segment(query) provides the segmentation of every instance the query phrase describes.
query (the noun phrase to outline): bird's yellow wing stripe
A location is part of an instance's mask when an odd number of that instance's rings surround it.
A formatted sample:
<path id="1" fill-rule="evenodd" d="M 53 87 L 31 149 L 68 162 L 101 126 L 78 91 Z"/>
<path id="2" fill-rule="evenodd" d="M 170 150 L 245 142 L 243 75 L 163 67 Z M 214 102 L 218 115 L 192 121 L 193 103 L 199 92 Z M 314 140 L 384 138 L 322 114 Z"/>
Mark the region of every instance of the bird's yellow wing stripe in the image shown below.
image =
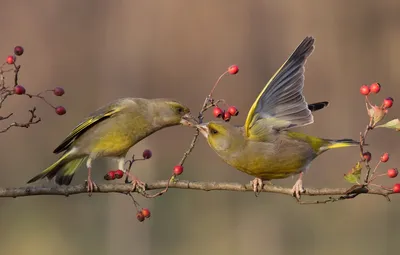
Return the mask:
<path id="1" fill-rule="evenodd" d="M 290 56 L 284 63 L 271 78 L 265 86 L 261 92 L 258 96 L 253 104 L 250 109 L 247 116 L 244 127 L 246 136 L 249 136 L 249 129 L 253 120 L 254 116 L 255 110 L 260 99 L 268 87 L 279 73 L 285 65 L 290 58 Z"/>
<path id="2" fill-rule="evenodd" d="M 89 128 L 102 120 L 103 120 L 110 117 L 121 110 L 123 108 L 121 107 L 118 107 L 111 109 L 103 114 L 90 117 L 86 120 L 81 123 L 76 127 L 72 130 L 72 131 L 64 140 L 53 152 L 55 153 L 59 153 L 63 151 L 69 147 L 76 138 L 85 132 Z"/>

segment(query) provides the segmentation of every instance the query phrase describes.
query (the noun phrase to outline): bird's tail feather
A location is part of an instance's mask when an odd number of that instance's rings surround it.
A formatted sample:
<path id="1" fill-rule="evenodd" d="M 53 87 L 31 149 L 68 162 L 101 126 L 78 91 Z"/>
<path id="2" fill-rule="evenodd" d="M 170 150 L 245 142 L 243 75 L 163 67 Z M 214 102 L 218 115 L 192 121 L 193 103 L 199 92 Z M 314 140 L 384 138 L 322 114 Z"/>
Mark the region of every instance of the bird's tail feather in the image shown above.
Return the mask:
<path id="1" fill-rule="evenodd" d="M 316 103 L 310 104 L 308 104 L 308 109 L 313 112 L 316 111 L 320 110 L 328 106 L 329 104 L 329 102 L 325 101 Z"/>
<path id="2" fill-rule="evenodd" d="M 56 178 L 55 180 L 57 184 L 62 185 L 69 185 L 71 182 L 75 173 L 78 168 L 87 158 L 88 157 L 85 157 L 81 158 L 75 159 L 69 162 L 62 167 L 63 171 L 62 172 L 60 171 L 57 173 Z"/>
<path id="3" fill-rule="evenodd" d="M 28 181 L 27 183 L 31 183 L 44 178 L 53 179 L 57 174 L 56 183 L 61 184 L 69 185 L 71 181 L 74 174 L 76 170 L 80 165 L 87 157 L 71 160 L 67 158 L 71 155 L 71 151 L 67 152 L 54 163 L 37 175 Z"/>

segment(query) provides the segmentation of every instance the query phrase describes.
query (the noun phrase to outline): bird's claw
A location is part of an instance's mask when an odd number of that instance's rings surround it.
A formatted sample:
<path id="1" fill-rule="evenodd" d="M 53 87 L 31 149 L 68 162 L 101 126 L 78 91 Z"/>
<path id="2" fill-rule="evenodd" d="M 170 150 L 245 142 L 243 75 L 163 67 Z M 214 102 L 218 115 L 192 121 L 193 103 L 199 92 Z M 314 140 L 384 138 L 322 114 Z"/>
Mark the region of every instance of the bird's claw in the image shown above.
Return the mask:
<path id="1" fill-rule="evenodd" d="M 125 182 L 127 184 L 132 184 L 132 187 L 131 192 L 132 192 L 136 191 L 140 193 L 145 191 L 146 189 L 146 183 L 141 181 L 135 176 L 131 174 L 131 173 L 127 171 L 126 173 L 126 177 Z M 131 181 L 129 179 L 130 177 Z"/>
<path id="2" fill-rule="evenodd" d="M 134 179 L 132 182 L 132 188 L 131 192 L 136 191 L 138 191 L 140 193 L 145 191 L 146 189 L 146 183 L 143 182 L 137 179 Z"/>
<path id="3" fill-rule="evenodd" d="M 296 201 L 300 201 L 301 196 L 302 195 L 300 194 L 305 192 L 305 190 L 302 184 L 302 180 L 300 179 L 298 179 L 294 185 L 291 191 L 293 196 L 298 200 Z"/>
<path id="4" fill-rule="evenodd" d="M 258 196 L 262 190 L 264 185 L 263 182 L 263 180 L 259 178 L 256 178 L 251 181 L 251 185 L 252 185 L 255 196 L 258 197 Z"/>
<path id="5" fill-rule="evenodd" d="M 90 179 L 92 178 L 88 178 L 88 180 L 85 180 L 85 184 L 87 188 L 87 192 L 89 193 L 89 196 L 91 196 L 93 191 L 94 191 L 98 189 L 98 187 L 95 182 Z"/>

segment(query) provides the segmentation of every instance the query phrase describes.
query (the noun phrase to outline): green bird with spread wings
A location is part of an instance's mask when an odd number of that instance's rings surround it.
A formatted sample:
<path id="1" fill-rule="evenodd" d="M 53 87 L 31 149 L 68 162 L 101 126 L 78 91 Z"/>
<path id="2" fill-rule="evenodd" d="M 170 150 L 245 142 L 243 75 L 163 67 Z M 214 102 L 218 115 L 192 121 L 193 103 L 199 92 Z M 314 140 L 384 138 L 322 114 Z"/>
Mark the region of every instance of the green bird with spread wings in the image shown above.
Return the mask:
<path id="1" fill-rule="evenodd" d="M 360 145 L 356 141 L 349 139 L 334 140 L 320 138 L 292 131 L 292 128 L 304 126 L 314 122 L 312 111 L 324 108 L 327 102 L 308 105 L 303 95 L 305 63 L 307 59 L 314 50 L 314 37 L 306 37 L 282 66 L 277 71 L 263 89 L 249 110 L 244 126 L 238 127 L 226 122 L 213 121 L 196 126 L 207 140 L 211 148 L 227 163 L 237 169 L 254 177 L 253 187 L 256 194 L 262 189 L 263 181 L 286 178 L 299 173 L 299 177 L 291 192 L 299 199 L 303 190 L 302 179 L 303 173 L 309 168 L 311 161 L 329 149 Z"/>

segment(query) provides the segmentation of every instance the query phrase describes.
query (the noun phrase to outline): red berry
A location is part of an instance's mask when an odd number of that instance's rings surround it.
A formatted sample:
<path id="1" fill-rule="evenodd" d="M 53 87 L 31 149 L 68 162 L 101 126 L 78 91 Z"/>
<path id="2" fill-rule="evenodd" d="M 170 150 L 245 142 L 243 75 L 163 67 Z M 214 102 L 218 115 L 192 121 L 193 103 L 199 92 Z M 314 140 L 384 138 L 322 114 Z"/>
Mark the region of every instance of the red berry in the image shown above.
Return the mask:
<path id="1" fill-rule="evenodd" d="M 151 150 L 147 149 L 143 151 L 143 158 L 146 159 L 150 159 L 152 157 L 152 153 Z"/>
<path id="2" fill-rule="evenodd" d="M 239 113 L 239 112 L 235 106 L 231 106 L 228 108 L 228 112 L 233 116 L 237 116 Z"/>
<path id="3" fill-rule="evenodd" d="M 145 217 L 142 212 L 138 212 L 136 216 L 136 217 L 139 222 L 143 222 L 145 219 Z"/>
<path id="4" fill-rule="evenodd" d="M 385 152 L 381 157 L 380 160 L 382 162 L 387 162 L 389 159 L 389 154 Z"/>
<path id="5" fill-rule="evenodd" d="M 369 162 L 371 160 L 371 156 L 372 156 L 370 152 L 364 152 L 363 155 L 364 160 L 367 162 Z"/>
<path id="6" fill-rule="evenodd" d="M 122 178 L 124 174 L 124 171 L 123 171 L 119 169 L 114 171 L 113 170 L 115 178 L 118 179 Z"/>
<path id="7" fill-rule="evenodd" d="M 384 99 L 383 103 L 383 107 L 386 109 L 391 108 L 393 104 L 394 99 L 391 97 L 386 97 L 388 98 Z"/>
<path id="8" fill-rule="evenodd" d="M 151 215 L 150 210 L 146 208 L 143 208 L 141 212 L 142 214 L 145 218 L 149 218 Z"/>
<path id="9" fill-rule="evenodd" d="M 25 94 L 26 90 L 25 89 L 22 85 L 18 85 L 14 87 L 14 93 L 18 95 L 20 95 Z"/>
<path id="10" fill-rule="evenodd" d="M 360 88 L 360 93 L 363 95 L 369 95 L 370 91 L 370 88 L 366 85 L 362 85 Z"/>
<path id="11" fill-rule="evenodd" d="M 380 89 L 381 89 L 381 85 L 380 84 L 376 82 L 376 83 L 371 84 L 370 86 L 370 90 L 371 92 L 376 94 L 379 93 Z"/>
<path id="12" fill-rule="evenodd" d="M 12 55 L 11 55 L 7 57 L 6 62 L 11 65 L 12 64 L 14 64 L 15 63 L 16 57 Z"/>
<path id="13" fill-rule="evenodd" d="M 395 168 L 390 168 L 389 170 L 388 168 L 387 174 L 389 178 L 395 178 L 398 174 L 398 170 Z"/>
<path id="14" fill-rule="evenodd" d="M 104 177 L 105 180 L 114 180 L 115 178 L 115 172 L 113 171 L 109 171 Z"/>
<path id="15" fill-rule="evenodd" d="M 392 191 L 393 189 L 393 193 L 400 193 L 400 183 L 396 183 L 393 187 Z"/>
<path id="16" fill-rule="evenodd" d="M 173 170 L 174 175 L 181 175 L 183 172 L 183 166 L 181 165 L 176 165 Z"/>
<path id="17" fill-rule="evenodd" d="M 232 65 L 228 68 L 228 72 L 232 75 L 237 74 L 239 70 L 238 66 L 236 65 Z"/>
<path id="18" fill-rule="evenodd" d="M 55 108 L 56 113 L 59 115 L 64 115 L 66 113 L 66 109 L 62 106 L 59 106 Z"/>
<path id="19" fill-rule="evenodd" d="M 217 118 L 223 117 L 222 116 L 224 112 L 222 109 L 217 106 L 213 109 L 213 115 Z"/>
<path id="20" fill-rule="evenodd" d="M 223 115 L 223 120 L 227 122 L 231 119 L 231 114 L 227 111 L 225 111 Z"/>
<path id="21" fill-rule="evenodd" d="M 54 95 L 58 96 L 62 96 L 65 92 L 63 88 L 59 87 L 56 87 L 53 91 Z"/>
<path id="22" fill-rule="evenodd" d="M 14 49 L 14 54 L 18 56 L 21 56 L 24 52 L 24 50 L 22 46 L 16 46 Z"/>

